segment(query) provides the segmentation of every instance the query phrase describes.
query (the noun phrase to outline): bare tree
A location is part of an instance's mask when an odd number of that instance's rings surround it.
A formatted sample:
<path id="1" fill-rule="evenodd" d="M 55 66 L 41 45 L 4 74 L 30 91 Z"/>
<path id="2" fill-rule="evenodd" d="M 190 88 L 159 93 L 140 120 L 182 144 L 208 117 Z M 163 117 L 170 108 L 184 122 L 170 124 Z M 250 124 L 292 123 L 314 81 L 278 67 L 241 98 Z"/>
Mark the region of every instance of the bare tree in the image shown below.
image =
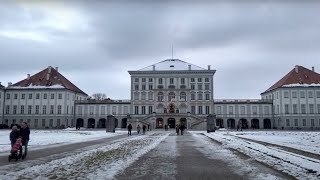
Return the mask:
<path id="1" fill-rule="evenodd" d="M 102 93 L 95 93 L 91 95 L 92 99 L 99 100 L 103 100 L 107 98 L 106 94 Z"/>

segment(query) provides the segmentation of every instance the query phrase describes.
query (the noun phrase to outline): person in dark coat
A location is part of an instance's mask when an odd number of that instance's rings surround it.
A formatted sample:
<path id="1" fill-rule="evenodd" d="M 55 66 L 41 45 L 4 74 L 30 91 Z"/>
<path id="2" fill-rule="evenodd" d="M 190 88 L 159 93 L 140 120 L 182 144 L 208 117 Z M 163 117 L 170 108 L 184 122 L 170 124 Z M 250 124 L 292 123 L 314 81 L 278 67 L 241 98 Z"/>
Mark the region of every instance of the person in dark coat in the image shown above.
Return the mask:
<path id="1" fill-rule="evenodd" d="M 185 130 L 186 128 L 186 127 L 183 123 L 181 126 L 180 124 L 181 135 L 183 135 L 184 128 Z"/>
<path id="2" fill-rule="evenodd" d="M 12 129 L 11 133 L 10 131 L 10 136 L 11 146 L 12 146 L 16 143 L 16 139 L 19 137 L 20 133 L 17 127 L 18 126 L 13 126 Z"/>
<path id="3" fill-rule="evenodd" d="M 24 148 L 24 157 L 28 156 L 27 155 L 28 149 L 28 143 L 30 139 L 30 130 L 26 122 L 22 122 L 24 123 L 21 123 L 20 136 L 22 137 L 22 141 Z"/>
<path id="4" fill-rule="evenodd" d="M 128 136 L 131 136 L 132 125 L 130 123 L 128 126 Z"/>
<path id="5" fill-rule="evenodd" d="M 143 134 L 145 134 L 146 130 L 146 125 L 143 125 L 142 130 L 143 128 Z"/>

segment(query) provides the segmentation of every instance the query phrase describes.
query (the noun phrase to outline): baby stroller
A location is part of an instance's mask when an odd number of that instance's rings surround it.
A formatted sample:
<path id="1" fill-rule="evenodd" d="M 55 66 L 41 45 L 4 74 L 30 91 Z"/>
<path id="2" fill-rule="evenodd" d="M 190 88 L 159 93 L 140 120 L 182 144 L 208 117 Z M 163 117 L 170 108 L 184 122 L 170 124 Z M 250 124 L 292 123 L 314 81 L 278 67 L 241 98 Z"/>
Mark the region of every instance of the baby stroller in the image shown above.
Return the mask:
<path id="1" fill-rule="evenodd" d="M 12 161 L 10 160 L 15 159 L 17 162 L 21 157 L 23 161 L 24 157 L 23 152 L 22 142 L 22 138 L 19 137 L 19 139 L 18 137 L 14 145 L 12 146 L 11 153 L 8 157 L 8 161 Z"/>

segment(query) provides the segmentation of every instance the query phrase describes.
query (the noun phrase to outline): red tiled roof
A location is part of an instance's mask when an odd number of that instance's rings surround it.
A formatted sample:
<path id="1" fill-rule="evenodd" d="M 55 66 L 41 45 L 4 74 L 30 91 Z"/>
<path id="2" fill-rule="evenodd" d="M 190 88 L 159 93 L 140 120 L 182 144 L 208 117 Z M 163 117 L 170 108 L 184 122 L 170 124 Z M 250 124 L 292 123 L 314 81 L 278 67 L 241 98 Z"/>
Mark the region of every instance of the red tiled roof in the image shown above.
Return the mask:
<path id="1" fill-rule="evenodd" d="M 30 77 L 29 79 L 27 78 L 23 80 L 12 85 L 14 87 L 26 87 L 32 86 L 37 87 L 35 86 L 44 87 L 42 86 L 48 87 L 56 85 L 64 86 L 63 87 L 74 92 L 80 93 L 86 95 L 88 95 L 86 93 L 81 90 L 66 78 L 55 69 L 53 67 L 49 66 L 49 67 Z M 49 77 L 47 81 L 47 74 L 50 74 L 48 75 Z M 49 73 L 49 69 L 50 67 L 51 71 Z"/>
<path id="2" fill-rule="evenodd" d="M 276 83 L 263 93 L 282 87 L 286 85 L 297 84 L 302 84 L 300 85 L 306 84 L 310 85 L 311 84 L 320 84 L 320 74 L 317 73 L 302 66 L 297 66 L 286 75 Z"/>

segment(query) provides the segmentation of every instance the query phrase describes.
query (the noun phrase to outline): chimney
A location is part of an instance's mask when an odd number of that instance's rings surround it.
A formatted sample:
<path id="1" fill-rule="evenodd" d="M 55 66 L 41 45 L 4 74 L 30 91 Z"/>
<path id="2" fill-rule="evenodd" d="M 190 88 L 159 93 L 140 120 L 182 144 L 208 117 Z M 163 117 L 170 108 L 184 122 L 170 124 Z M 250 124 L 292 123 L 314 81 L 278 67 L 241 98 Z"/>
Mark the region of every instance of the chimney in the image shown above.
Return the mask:
<path id="1" fill-rule="evenodd" d="M 314 73 L 315 71 L 315 69 L 313 65 L 312 70 Z"/>
<path id="2" fill-rule="evenodd" d="M 12 82 L 8 82 L 8 87 L 12 86 Z"/>
<path id="3" fill-rule="evenodd" d="M 295 67 L 295 72 L 298 73 L 299 71 L 298 72 L 299 66 L 297 64 Z"/>
<path id="4" fill-rule="evenodd" d="M 27 80 L 31 79 L 30 78 L 30 74 L 27 74 Z"/>
<path id="5" fill-rule="evenodd" d="M 211 66 L 209 64 L 208 66 L 208 70 L 211 70 Z"/>
<path id="6" fill-rule="evenodd" d="M 153 65 L 153 71 L 155 71 L 155 65 Z"/>
<path id="7" fill-rule="evenodd" d="M 58 71 L 58 67 L 55 67 L 55 70 Z"/>
<path id="8" fill-rule="evenodd" d="M 49 66 L 48 69 L 48 73 L 51 73 L 51 68 L 53 67 Z"/>
<path id="9" fill-rule="evenodd" d="M 188 65 L 188 70 L 191 70 L 191 65 Z"/>
<path id="10" fill-rule="evenodd" d="M 47 74 L 46 79 L 48 81 L 50 77 L 50 74 Z"/>

